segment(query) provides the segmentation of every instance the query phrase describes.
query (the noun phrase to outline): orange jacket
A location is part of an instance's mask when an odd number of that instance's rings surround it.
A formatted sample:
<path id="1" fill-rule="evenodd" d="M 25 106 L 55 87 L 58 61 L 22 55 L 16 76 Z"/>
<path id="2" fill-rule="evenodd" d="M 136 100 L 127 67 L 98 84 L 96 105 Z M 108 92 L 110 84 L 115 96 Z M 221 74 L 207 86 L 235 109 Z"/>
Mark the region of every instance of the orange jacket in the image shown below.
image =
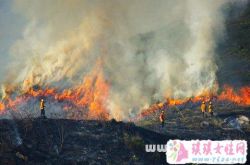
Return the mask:
<path id="1" fill-rule="evenodd" d="M 40 104 L 40 109 L 44 109 L 45 107 L 45 105 L 43 101 L 41 101 Z"/>
<path id="2" fill-rule="evenodd" d="M 206 104 L 204 103 L 202 103 L 200 109 L 201 107 L 201 111 L 204 112 L 205 112 L 206 108 Z"/>
<path id="3" fill-rule="evenodd" d="M 208 107 L 208 111 L 209 113 L 213 112 L 213 105 L 209 105 Z"/>

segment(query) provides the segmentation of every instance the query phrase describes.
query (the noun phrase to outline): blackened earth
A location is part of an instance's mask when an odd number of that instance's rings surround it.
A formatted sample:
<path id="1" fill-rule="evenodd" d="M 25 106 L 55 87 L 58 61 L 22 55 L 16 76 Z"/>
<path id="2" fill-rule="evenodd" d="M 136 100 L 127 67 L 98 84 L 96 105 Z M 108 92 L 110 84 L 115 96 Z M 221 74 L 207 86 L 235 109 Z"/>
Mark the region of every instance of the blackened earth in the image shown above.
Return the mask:
<path id="1" fill-rule="evenodd" d="M 59 164 L 130 164 L 166 164 L 166 160 L 165 153 L 149 153 L 145 152 L 145 144 L 165 144 L 169 138 L 175 139 L 175 137 L 161 134 L 135 126 L 133 123 L 128 123 L 118 122 L 114 120 L 108 121 L 86 121 L 59 119 L 51 119 L 29 118 L 31 119 L 15 120 L 0 120 L 0 164 L 7 164 L 11 165 L 20 164 Z"/>

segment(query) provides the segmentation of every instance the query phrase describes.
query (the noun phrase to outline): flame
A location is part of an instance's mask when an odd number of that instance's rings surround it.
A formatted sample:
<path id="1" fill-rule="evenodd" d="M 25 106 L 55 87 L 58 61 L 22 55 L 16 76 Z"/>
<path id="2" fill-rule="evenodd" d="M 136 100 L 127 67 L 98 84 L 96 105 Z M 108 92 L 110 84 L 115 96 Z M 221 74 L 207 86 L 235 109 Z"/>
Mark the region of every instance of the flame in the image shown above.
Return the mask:
<path id="1" fill-rule="evenodd" d="M 85 77 L 83 83 L 79 86 L 73 89 L 69 89 L 65 90 L 60 94 L 55 94 L 55 99 L 62 101 L 68 100 L 69 101 L 80 107 L 88 107 L 89 109 L 88 118 L 91 119 L 103 119 L 105 120 L 109 118 L 108 111 L 106 107 L 106 101 L 109 94 L 109 87 L 104 78 L 104 76 L 102 72 L 98 69 L 99 70 L 96 70 L 91 74 Z M 66 107 L 65 109 L 70 109 L 70 107 Z"/>
<path id="2" fill-rule="evenodd" d="M 142 111 L 134 120 L 139 119 L 148 115 L 154 113 L 159 110 L 161 110 L 164 106 L 164 104 L 168 106 L 182 105 L 188 102 L 197 103 L 203 101 L 207 102 L 215 98 L 217 102 L 221 102 L 226 101 L 233 103 L 239 106 L 246 106 L 244 107 L 250 106 L 250 87 L 248 86 L 242 87 L 237 91 L 236 91 L 231 87 L 228 85 L 224 85 L 224 86 L 221 93 L 219 94 L 214 94 L 214 92 L 211 92 L 205 91 L 201 94 L 197 96 L 189 98 L 177 99 L 170 98 L 168 97 L 165 102 L 159 103 L 154 104 L 150 106 L 150 107 L 143 110 Z"/>
<path id="3" fill-rule="evenodd" d="M 225 89 L 218 97 L 219 100 L 225 100 L 230 101 L 236 104 L 244 106 L 250 106 L 250 87 L 246 86 L 248 87 L 243 87 L 238 91 L 240 92 L 235 92 L 233 88 L 227 85 L 225 85 L 224 88 Z"/>
<path id="4" fill-rule="evenodd" d="M 43 91 L 42 89 L 36 90 L 32 89 L 34 88 L 29 88 L 27 92 L 25 93 L 34 97 L 43 96 L 44 97 L 52 95 L 56 93 L 56 89 L 50 88 L 45 88 Z"/>
<path id="5" fill-rule="evenodd" d="M 37 89 L 31 88 L 24 92 L 18 96 L 14 97 L 5 97 L 4 100 L 0 101 L 0 114 L 4 113 L 6 109 L 18 110 L 18 106 L 25 102 L 28 102 L 30 99 L 35 98 L 39 100 L 42 97 L 51 99 L 59 102 L 63 104 L 62 109 L 69 112 L 74 110 L 75 108 L 79 109 L 83 112 L 87 112 L 87 116 L 85 119 L 90 119 L 107 120 L 111 118 L 107 107 L 107 102 L 109 95 L 110 88 L 108 84 L 102 71 L 101 63 L 97 63 L 97 64 L 89 74 L 84 77 L 82 83 L 72 88 L 62 90 L 61 93 L 59 89 L 47 87 L 42 89 L 42 88 Z M 198 96 L 180 99 L 176 99 L 168 97 L 165 102 L 156 103 L 145 109 L 138 115 L 141 117 L 146 116 L 164 108 L 164 106 L 170 106 L 181 105 L 187 103 L 187 102 L 198 103 L 202 101 L 206 101 L 207 102 L 214 98 L 217 102 L 221 102 L 225 101 L 233 103 L 239 106 L 250 106 L 250 87 L 248 86 L 243 87 L 238 90 L 236 90 L 228 85 L 226 85 L 222 88 L 222 92 L 219 94 L 211 93 L 206 91 L 199 95 Z M 75 119 L 83 119 L 80 115 L 76 114 L 72 117 Z M 115 114 L 118 116 L 120 114 Z"/>
<path id="6" fill-rule="evenodd" d="M 84 77 L 83 83 L 79 86 L 73 89 L 69 89 L 65 90 L 60 94 L 55 94 L 55 99 L 63 101 L 67 100 L 73 103 L 77 106 L 82 107 L 88 107 L 89 109 L 88 114 L 88 118 L 91 119 L 102 119 L 106 120 L 110 117 L 109 116 L 107 108 L 106 103 L 109 93 L 109 87 L 105 79 L 102 71 L 100 68 L 100 64 L 99 62 L 96 69 L 94 69 L 92 73 Z M 70 107 L 66 107 L 65 109 L 70 109 Z"/>
<path id="7" fill-rule="evenodd" d="M 5 106 L 0 100 L 0 114 L 4 111 L 5 107 Z"/>
<path id="8" fill-rule="evenodd" d="M 12 99 L 12 97 L 5 97 L 4 102 L 0 102 L 0 112 L 4 112 L 6 109 L 17 110 L 18 105 L 28 101 L 33 98 L 37 98 L 38 100 L 41 98 L 47 98 L 63 103 L 63 110 L 68 111 L 73 111 L 74 108 L 80 109 L 82 111 L 87 112 L 87 119 L 109 120 L 109 115 L 106 103 L 109 95 L 109 86 L 105 79 L 105 77 L 102 71 L 102 65 L 100 61 L 98 61 L 92 71 L 87 75 L 83 78 L 83 82 L 81 84 L 69 89 L 65 89 L 61 91 L 55 88 L 51 88 L 47 87 L 42 89 L 41 87 L 36 87 L 40 89 L 29 88 L 24 92 L 17 96 Z M 78 119 L 82 119 L 80 114 L 79 116 L 76 115 L 72 118 Z M 26 82 L 30 82 L 27 79 Z"/>
<path id="9" fill-rule="evenodd" d="M 221 94 L 217 95 L 212 93 L 206 92 L 203 93 L 197 96 L 191 98 L 177 99 L 168 99 L 167 101 L 169 105 L 180 105 L 185 103 L 189 101 L 196 102 L 203 101 L 207 102 L 211 100 L 212 98 L 216 98 L 218 102 L 219 101 L 228 101 L 241 106 L 250 106 L 250 87 L 246 86 L 239 89 L 238 92 L 228 85 L 224 85 Z"/>

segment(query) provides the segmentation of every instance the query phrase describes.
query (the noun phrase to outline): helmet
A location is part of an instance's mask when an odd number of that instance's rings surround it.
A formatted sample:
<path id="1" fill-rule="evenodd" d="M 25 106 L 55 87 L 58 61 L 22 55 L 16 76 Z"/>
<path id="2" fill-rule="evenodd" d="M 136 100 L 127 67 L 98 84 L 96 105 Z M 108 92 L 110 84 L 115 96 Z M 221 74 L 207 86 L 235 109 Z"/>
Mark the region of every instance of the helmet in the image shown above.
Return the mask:
<path id="1" fill-rule="evenodd" d="M 202 101 L 202 104 L 205 104 L 205 101 Z"/>
<path id="2" fill-rule="evenodd" d="M 41 102 L 44 102 L 44 99 L 41 99 Z"/>
<path id="3" fill-rule="evenodd" d="M 211 105 L 212 103 L 210 100 L 209 104 Z"/>
<path id="4" fill-rule="evenodd" d="M 164 113 L 164 111 L 160 111 L 163 113 Z"/>

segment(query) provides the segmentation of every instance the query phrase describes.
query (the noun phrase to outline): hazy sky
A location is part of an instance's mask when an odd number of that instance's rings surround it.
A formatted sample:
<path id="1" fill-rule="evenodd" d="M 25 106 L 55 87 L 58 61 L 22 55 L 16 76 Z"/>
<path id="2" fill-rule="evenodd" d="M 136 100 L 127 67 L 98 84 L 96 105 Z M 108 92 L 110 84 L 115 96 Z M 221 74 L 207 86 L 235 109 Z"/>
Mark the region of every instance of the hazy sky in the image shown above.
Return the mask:
<path id="1" fill-rule="evenodd" d="M 3 77 L 4 73 L 4 69 L 6 69 L 6 67 L 9 57 L 9 50 L 12 45 L 17 39 L 21 38 L 23 30 L 25 26 L 25 18 L 19 15 L 12 10 L 12 5 L 13 1 L 11 0 L 0 0 L 0 76 Z M 0 78 L 0 81 L 4 79 Z"/>

